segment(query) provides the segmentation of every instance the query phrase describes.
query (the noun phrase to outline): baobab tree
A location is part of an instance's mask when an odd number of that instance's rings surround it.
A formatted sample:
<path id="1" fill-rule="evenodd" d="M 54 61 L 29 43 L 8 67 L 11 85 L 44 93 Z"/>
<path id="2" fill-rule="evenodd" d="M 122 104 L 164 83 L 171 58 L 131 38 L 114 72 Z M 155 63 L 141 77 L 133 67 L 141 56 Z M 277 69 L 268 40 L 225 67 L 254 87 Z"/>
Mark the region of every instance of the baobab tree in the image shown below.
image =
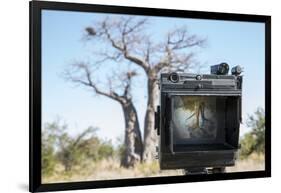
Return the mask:
<path id="1" fill-rule="evenodd" d="M 153 155 L 157 141 L 156 133 L 154 131 L 154 114 L 158 93 L 157 79 L 160 72 L 179 71 L 186 71 L 196 64 L 194 61 L 194 53 L 191 48 L 200 47 L 204 44 L 205 39 L 189 33 L 185 26 L 177 28 L 167 32 L 166 36 L 160 41 L 152 38 L 152 34 L 148 34 L 146 31 L 149 25 L 153 25 L 153 23 L 149 23 L 147 18 L 141 17 L 133 17 L 127 16 L 119 17 L 114 16 L 110 17 L 107 17 L 100 21 L 95 22 L 90 26 L 86 27 L 85 30 L 87 33 L 87 40 L 90 41 L 105 45 L 110 49 L 105 53 L 99 53 L 105 56 L 102 61 L 110 60 L 114 60 L 119 56 L 130 63 L 134 64 L 142 69 L 145 73 L 147 80 L 147 103 L 144 124 L 144 135 L 143 148 L 144 146 L 143 157 L 144 161 L 150 161 L 153 159 Z"/>
<path id="2" fill-rule="evenodd" d="M 106 86 L 101 87 L 97 80 L 92 77 L 100 72 L 96 69 L 91 68 L 89 64 L 81 62 L 75 63 L 68 67 L 65 72 L 65 78 L 70 81 L 86 87 L 91 89 L 95 93 L 113 100 L 117 102 L 121 105 L 123 111 L 125 123 L 125 154 L 121 161 L 121 165 L 125 167 L 131 167 L 142 160 L 143 147 L 137 112 L 132 100 L 131 89 L 132 79 L 137 75 L 135 71 L 128 71 L 121 73 L 114 73 L 113 71 L 111 76 L 107 77 L 107 81 Z M 109 119 L 110 122 L 110 116 Z"/>

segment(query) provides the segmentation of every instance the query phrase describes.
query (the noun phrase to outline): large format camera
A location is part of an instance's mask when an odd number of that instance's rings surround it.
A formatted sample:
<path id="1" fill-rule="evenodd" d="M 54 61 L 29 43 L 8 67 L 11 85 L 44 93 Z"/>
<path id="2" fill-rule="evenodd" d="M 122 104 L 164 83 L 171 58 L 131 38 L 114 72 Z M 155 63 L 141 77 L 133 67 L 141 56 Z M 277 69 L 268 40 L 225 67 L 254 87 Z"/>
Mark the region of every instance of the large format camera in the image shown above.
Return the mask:
<path id="1" fill-rule="evenodd" d="M 160 106 L 157 107 L 155 127 L 159 136 L 158 156 L 161 169 L 185 169 L 186 173 L 200 172 L 209 173 L 217 171 L 223 172 L 225 167 L 234 165 L 239 144 L 239 130 L 241 119 L 242 76 L 239 75 L 242 71 L 240 66 L 233 67 L 230 75 L 228 75 L 229 67 L 227 63 L 222 63 L 217 65 L 211 66 L 211 74 L 167 73 L 162 73 L 160 79 Z"/>

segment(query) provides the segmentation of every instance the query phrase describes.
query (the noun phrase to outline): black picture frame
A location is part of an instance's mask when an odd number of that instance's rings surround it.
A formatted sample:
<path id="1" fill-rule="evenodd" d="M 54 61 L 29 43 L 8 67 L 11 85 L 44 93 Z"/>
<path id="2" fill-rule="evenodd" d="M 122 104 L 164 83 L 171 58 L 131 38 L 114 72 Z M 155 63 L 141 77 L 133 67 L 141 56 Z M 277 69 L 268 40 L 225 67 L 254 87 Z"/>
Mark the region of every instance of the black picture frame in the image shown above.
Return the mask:
<path id="1" fill-rule="evenodd" d="M 70 3 L 40 1 L 29 1 L 30 19 L 30 78 L 30 111 L 29 120 L 30 126 L 29 135 L 30 139 L 29 144 L 29 192 L 54 191 L 65 190 L 86 189 L 99 188 L 118 187 L 173 183 L 177 183 L 220 180 L 271 177 L 271 17 L 263 15 L 236 14 L 230 13 L 223 13 L 196 11 L 177 10 L 150 8 L 116 6 Z M 171 17 L 192 18 L 235 21 L 260 22 L 265 24 L 265 95 L 265 114 L 266 118 L 265 143 L 265 171 L 256 171 L 214 174 L 204 175 L 157 177 L 126 179 L 76 182 L 45 184 L 41 184 L 41 94 L 41 10 L 49 10 L 75 11 L 82 12 L 91 12 L 116 13 L 138 15 Z"/>

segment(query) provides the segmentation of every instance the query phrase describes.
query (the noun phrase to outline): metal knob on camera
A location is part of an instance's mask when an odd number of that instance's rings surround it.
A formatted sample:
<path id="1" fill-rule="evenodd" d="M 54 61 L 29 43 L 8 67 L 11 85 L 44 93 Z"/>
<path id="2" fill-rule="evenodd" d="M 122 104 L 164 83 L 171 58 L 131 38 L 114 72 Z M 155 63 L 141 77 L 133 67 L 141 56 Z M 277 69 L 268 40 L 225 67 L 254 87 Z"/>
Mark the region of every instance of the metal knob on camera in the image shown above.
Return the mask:
<path id="1" fill-rule="evenodd" d="M 179 81 L 179 76 L 176 72 L 172 72 L 169 76 L 169 78 L 168 78 L 171 82 L 176 83 Z"/>

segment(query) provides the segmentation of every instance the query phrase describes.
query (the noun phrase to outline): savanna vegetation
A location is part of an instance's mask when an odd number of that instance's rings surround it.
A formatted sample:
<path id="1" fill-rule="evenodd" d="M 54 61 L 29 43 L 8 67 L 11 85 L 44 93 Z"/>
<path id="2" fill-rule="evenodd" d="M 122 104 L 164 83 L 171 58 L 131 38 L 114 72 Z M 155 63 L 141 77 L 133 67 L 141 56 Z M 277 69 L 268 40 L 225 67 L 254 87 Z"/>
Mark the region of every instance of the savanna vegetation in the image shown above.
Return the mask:
<path id="1" fill-rule="evenodd" d="M 246 124 L 251 130 L 243 135 L 240 140 L 239 161 L 236 167 L 232 168 L 229 168 L 229 171 L 241 170 L 245 171 L 246 170 L 250 171 L 253 170 L 264 170 L 265 164 L 265 155 L 264 157 L 265 149 L 265 114 L 264 109 L 260 108 L 256 108 L 258 109 L 251 115 L 249 115 L 246 121 Z"/>
<path id="2" fill-rule="evenodd" d="M 240 156 L 242 159 L 246 158 L 252 154 L 264 154 L 265 150 L 265 116 L 264 111 L 262 108 L 258 108 L 254 114 L 248 117 L 247 123 L 246 123 L 249 128 L 252 128 L 252 130 L 244 135 L 241 141 L 241 147 Z"/>
<path id="3" fill-rule="evenodd" d="M 181 171 L 165 172 L 160 172 L 158 164 L 156 161 L 148 163 L 139 163 L 130 168 L 122 167 L 122 162 L 126 155 L 124 144 L 120 141 L 119 145 L 114 147 L 111 142 L 100 138 L 96 134 L 97 128 L 89 127 L 82 132 L 74 136 L 69 136 L 69 128 L 66 123 L 62 123 L 62 121 L 57 120 L 53 122 L 45 124 L 42 134 L 42 167 L 43 183 L 68 181 L 91 180 L 122 178 L 160 175 L 181 174 Z"/>
<path id="4" fill-rule="evenodd" d="M 99 138 L 96 133 L 97 128 L 92 127 L 86 128 L 83 132 L 73 136 L 69 136 L 68 125 L 59 120 L 53 122 L 45 124 L 42 134 L 42 171 L 43 177 L 42 179 L 44 183 L 69 181 L 90 180 L 95 180 L 136 177 L 155 176 L 182 175 L 183 171 L 179 170 L 161 171 L 158 164 L 157 160 L 148 163 L 144 162 L 139 163 L 129 168 L 122 166 L 122 162 L 126 157 L 124 141 L 119 139 L 119 144 L 115 147 L 110 141 Z M 259 107 L 254 114 L 249 116 L 247 120 L 247 125 L 252 129 L 242 137 L 240 141 L 241 147 L 239 151 L 239 157 L 236 166 L 227 168 L 229 172 L 239 171 L 262 170 L 264 167 L 264 153 L 265 147 L 264 137 L 265 127 L 264 110 Z"/>
<path id="5" fill-rule="evenodd" d="M 51 123 L 46 123 L 42 133 L 42 171 L 43 175 L 48 176 L 53 175 L 56 171 L 56 167 L 59 165 L 64 173 L 68 173 L 72 171 L 75 166 L 80 165 L 85 161 L 97 162 L 102 159 L 107 159 L 114 156 L 115 151 L 110 141 L 100 140 L 96 135 L 96 128 L 90 127 L 86 129 L 81 133 L 76 136 L 70 136 L 68 130 L 68 124 L 63 124 L 59 121 L 55 121 Z"/>

